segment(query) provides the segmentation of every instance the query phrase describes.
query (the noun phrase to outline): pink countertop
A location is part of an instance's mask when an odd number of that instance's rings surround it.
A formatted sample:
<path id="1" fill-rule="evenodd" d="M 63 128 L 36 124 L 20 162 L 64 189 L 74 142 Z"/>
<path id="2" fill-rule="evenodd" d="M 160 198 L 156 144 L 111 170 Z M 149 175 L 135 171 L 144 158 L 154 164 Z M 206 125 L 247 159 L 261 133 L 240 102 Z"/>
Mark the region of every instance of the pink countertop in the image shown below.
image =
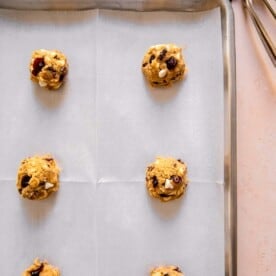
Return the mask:
<path id="1" fill-rule="evenodd" d="M 234 1 L 233 5 L 235 17 L 237 82 L 237 133 L 238 197 L 238 276 L 276 276 L 276 271 L 276 71 L 268 57 L 258 37 L 250 19 L 244 11 L 240 1 Z M 276 28 L 271 28 L 272 24 L 276 24 L 267 15 L 265 19 L 275 43 L 276 33 Z"/>

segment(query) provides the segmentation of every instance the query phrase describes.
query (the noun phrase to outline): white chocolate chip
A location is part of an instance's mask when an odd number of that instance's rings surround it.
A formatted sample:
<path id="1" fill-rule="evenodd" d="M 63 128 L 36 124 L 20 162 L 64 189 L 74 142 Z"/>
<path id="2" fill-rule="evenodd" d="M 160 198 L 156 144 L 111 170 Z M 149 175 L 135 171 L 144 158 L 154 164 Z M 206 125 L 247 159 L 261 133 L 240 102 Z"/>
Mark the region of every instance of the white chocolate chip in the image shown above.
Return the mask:
<path id="1" fill-rule="evenodd" d="M 167 69 L 161 69 L 163 70 L 159 71 L 159 75 L 158 73 L 159 77 L 160 78 L 164 78 L 167 74 Z"/>
<path id="2" fill-rule="evenodd" d="M 54 185 L 54 184 L 47 182 L 45 184 L 45 189 L 49 189 L 55 186 Z"/>
<path id="3" fill-rule="evenodd" d="M 41 87 L 46 87 L 47 85 L 47 83 L 43 81 L 42 82 L 40 79 L 39 84 Z"/>
<path id="4" fill-rule="evenodd" d="M 171 182 L 171 180 L 167 179 L 166 178 L 165 185 L 165 189 L 173 189 L 174 187 Z"/>

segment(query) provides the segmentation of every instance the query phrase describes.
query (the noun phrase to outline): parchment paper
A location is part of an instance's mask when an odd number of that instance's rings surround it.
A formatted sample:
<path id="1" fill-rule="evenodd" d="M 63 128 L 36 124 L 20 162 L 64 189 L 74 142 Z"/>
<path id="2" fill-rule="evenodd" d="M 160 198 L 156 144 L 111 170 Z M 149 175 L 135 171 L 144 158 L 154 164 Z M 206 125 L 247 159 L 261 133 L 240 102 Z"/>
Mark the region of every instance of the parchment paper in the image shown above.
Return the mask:
<path id="1" fill-rule="evenodd" d="M 0 13 L 1 36 L 0 40 L 1 88 L 0 113 L 0 182 L 1 186 L 0 201 L 0 247 L 0 275 L 18 276 L 37 257 L 47 260 L 61 269 L 63 275 L 139 276 L 146 275 L 153 266 L 161 264 L 175 264 L 180 266 L 186 275 L 201 276 L 205 275 L 220 276 L 224 274 L 223 141 L 223 77 L 220 14 L 219 10 L 197 13 L 153 12 L 138 12 L 99 10 L 75 12 L 2 11 Z M 16 173 L 20 161 L 27 156 L 42 153 L 52 153 L 62 169 L 60 192 L 44 201 L 36 202 L 21 199 L 15 188 Z M 181 199 L 165 204 L 149 198 L 144 185 L 145 167 L 158 155 L 180 158 L 188 163 L 190 183 L 187 194 Z M 181 45 L 189 70 L 185 80 L 168 89 L 154 89 L 149 87 L 142 75 L 140 67 L 144 53 L 151 45 L 170 42 Z M 32 49 L 59 49 L 67 55 L 70 66 L 67 81 L 60 91 L 53 92 L 45 91 L 29 80 L 28 66 Z"/>

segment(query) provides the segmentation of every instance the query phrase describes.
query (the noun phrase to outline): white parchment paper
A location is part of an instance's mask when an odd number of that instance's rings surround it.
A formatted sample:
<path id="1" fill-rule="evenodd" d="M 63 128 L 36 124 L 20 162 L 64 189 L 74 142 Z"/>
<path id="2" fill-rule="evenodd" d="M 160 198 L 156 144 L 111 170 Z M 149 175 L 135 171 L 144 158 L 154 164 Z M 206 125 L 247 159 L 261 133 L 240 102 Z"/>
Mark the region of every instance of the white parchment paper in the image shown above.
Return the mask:
<path id="1" fill-rule="evenodd" d="M 63 275 L 71 276 L 80 275 L 148 275 L 149 268 L 161 264 L 175 264 L 180 266 L 187 275 L 201 276 L 206 275 L 219 276 L 224 274 L 223 142 L 223 76 L 220 15 L 219 10 L 197 13 L 153 12 L 137 12 L 100 10 L 73 12 L 2 11 L 0 13 L 1 36 L 0 40 L 1 88 L 0 113 L 0 184 L 2 189 L 0 194 L 1 228 L 0 275 L 18 276 L 37 256 L 48 260 L 61 269 Z M 16 171 L 22 158 L 39 153 L 53 153 L 62 169 L 60 192 L 41 203 L 20 199 L 15 187 Z M 145 189 L 144 180 L 145 168 L 157 155 L 172 156 L 185 160 L 188 164 L 190 183 L 187 193 L 182 199 L 165 204 L 149 198 Z M 168 89 L 151 89 L 143 78 L 140 67 L 144 53 L 151 45 L 170 42 L 181 45 L 189 70 L 185 80 Z M 48 93 L 29 80 L 28 66 L 32 49 L 59 49 L 67 55 L 70 66 L 67 81 L 60 91 Z"/>

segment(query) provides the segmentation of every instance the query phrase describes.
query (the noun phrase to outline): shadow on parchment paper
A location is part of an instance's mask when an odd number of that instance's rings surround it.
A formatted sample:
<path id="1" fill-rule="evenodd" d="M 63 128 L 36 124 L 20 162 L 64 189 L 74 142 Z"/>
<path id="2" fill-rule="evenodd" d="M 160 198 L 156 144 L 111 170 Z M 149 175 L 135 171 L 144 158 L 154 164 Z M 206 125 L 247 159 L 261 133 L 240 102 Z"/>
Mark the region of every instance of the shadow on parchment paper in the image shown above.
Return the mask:
<path id="1" fill-rule="evenodd" d="M 51 212 L 55 205 L 58 196 L 58 192 L 56 192 L 52 194 L 47 198 L 43 200 L 30 200 L 22 198 L 21 200 L 22 208 L 26 216 L 26 217 L 30 224 L 38 224 L 45 220 L 48 215 L 50 215 Z"/>
<path id="2" fill-rule="evenodd" d="M 58 108 L 63 101 L 67 94 L 68 93 L 66 87 L 67 85 L 66 80 L 65 82 L 59 89 L 55 90 L 49 90 L 45 88 L 40 87 L 37 83 L 33 83 L 33 93 L 37 99 L 39 103 L 40 103 L 45 107 L 49 109 L 53 109 Z"/>
<path id="3" fill-rule="evenodd" d="M 169 87 L 165 87 L 159 88 L 150 86 L 150 85 L 144 77 L 144 81 L 145 89 L 150 96 L 154 101 L 155 101 L 161 104 L 165 104 L 171 101 L 175 98 L 177 97 L 177 96 L 183 88 L 183 87 L 185 80 L 185 76 L 184 79 L 177 82 L 173 84 Z"/>
<path id="4" fill-rule="evenodd" d="M 188 189 L 187 187 L 186 193 L 179 198 L 168 202 L 161 202 L 159 199 L 153 198 L 149 196 L 148 197 L 149 204 L 158 216 L 162 219 L 167 220 L 172 219 L 177 216 L 178 212 L 179 212 L 182 205 L 184 204 L 186 195 L 188 191 Z"/>

